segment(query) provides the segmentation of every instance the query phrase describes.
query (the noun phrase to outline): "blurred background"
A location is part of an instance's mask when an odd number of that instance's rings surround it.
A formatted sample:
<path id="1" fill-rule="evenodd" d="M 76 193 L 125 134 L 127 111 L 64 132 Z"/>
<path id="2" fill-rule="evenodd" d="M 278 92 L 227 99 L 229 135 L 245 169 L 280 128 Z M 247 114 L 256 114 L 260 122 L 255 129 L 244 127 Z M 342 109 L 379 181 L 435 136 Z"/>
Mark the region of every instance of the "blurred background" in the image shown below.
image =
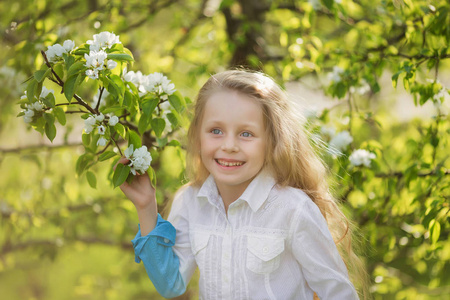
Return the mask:
<path id="1" fill-rule="evenodd" d="M 194 99 L 199 88 L 211 74 L 233 67 L 241 66 L 266 72 L 285 88 L 306 118 L 305 126 L 330 170 L 329 181 L 346 214 L 359 229 L 357 236 L 370 278 L 370 289 L 373 299 L 449 299 L 450 293 L 449 190 L 449 144 L 450 28 L 450 4 L 444 0 L 359 0 L 285 0 L 139 0 L 117 1 L 95 0 L 73 1 L 17 0 L 0 2 L 0 289 L 3 299 L 161 299 L 148 279 L 143 266 L 135 263 L 131 241 L 137 230 L 137 217 L 134 207 L 110 182 L 110 162 L 95 165 L 96 189 L 75 171 L 77 159 L 83 152 L 81 137 L 83 122 L 78 116 L 67 115 L 67 126 L 60 126 L 53 142 L 32 129 L 17 115 L 21 110 L 17 103 L 26 89 L 25 81 L 44 63 L 40 51 L 69 39 L 80 45 L 102 31 L 114 32 L 134 56 L 135 62 L 129 69 L 146 73 L 163 72 L 184 96 Z M 184 182 L 184 147 L 167 147 L 160 150 L 152 163 L 158 178 L 158 203 L 162 208 Z M 182 299 L 197 299 L 198 295 L 195 277 Z M 85 99 L 93 99 L 97 91 L 86 89 L 78 92 Z M 187 128 L 186 124 L 176 132 L 182 142 Z M 49 83 L 58 100 L 60 88 Z"/>

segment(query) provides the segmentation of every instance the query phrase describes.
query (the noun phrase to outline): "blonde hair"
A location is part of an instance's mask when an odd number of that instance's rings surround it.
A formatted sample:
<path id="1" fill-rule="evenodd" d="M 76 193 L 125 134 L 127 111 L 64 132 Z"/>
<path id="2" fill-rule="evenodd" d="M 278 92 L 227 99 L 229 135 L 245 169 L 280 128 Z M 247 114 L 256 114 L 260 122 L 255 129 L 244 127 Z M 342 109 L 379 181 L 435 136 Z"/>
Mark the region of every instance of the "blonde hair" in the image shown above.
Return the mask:
<path id="1" fill-rule="evenodd" d="M 325 178 L 327 171 L 323 163 L 312 146 L 296 112 L 283 90 L 270 78 L 262 73 L 243 70 L 230 70 L 213 75 L 200 89 L 195 106 L 193 119 L 188 132 L 187 163 L 187 173 L 191 185 L 200 186 L 210 174 L 201 162 L 199 132 L 206 102 L 213 93 L 222 90 L 234 91 L 255 99 L 261 106 L 264 116 L 265 127 L 267 134 L 267 148 L 264 168 L 270 171 L 279 186 L 289 186 L 303 190 L 319 208 L 321 212 L 327 221 L 328 226 L 342 257 L 348 268 L 351 279 L 362 292 L 362 297 L 368 298 L 366 282 L 360 282 L 365 272 L 360 258 L 356 256 L 352 249 L 351 228 L 350 223 L 338 206 L 335 198 L 331 195 Z"/>

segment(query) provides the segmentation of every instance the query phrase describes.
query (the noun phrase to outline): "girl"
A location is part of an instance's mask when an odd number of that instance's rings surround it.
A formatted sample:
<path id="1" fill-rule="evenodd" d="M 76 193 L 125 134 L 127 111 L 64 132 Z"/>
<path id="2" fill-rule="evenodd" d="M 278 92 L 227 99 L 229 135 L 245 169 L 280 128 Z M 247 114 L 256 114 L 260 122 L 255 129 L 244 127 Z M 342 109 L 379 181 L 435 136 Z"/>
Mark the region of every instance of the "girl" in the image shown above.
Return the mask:
<path id="1" fill-rule="evenodd" d="M 147 176 L 137 176 L 131 184 L 125 183 L 120 188 L 136 207 L 141 227 L 133 242 L 137 262 L 143 261 L 148 275 L 160 294 L 168 299 L 183 294 L 194 271 L 198 266 L 200 271 L 199 290 L 201 299 L 313 299 L 314 292 L 322 299 L 359 299 L 349 278 L 345 262 L 356 261 L 350 247 L 341 247 L 350 241 L 348 223 L 330 194 L 325 180 L 326 170 L 310 145 L 286 96 L 275 82 L 261 73 L 237 70 L 214 74 L 200 90 L 195 108 L 195 114 L 188 133 L 188 172 L 191 182 L 180 190 L 175 197 L 167 222 L 157 212 L 155 193 Z M 127 163 L 123 157 L 120 163 Z M 341 258 L 337 245 L 343 254 Z"/>

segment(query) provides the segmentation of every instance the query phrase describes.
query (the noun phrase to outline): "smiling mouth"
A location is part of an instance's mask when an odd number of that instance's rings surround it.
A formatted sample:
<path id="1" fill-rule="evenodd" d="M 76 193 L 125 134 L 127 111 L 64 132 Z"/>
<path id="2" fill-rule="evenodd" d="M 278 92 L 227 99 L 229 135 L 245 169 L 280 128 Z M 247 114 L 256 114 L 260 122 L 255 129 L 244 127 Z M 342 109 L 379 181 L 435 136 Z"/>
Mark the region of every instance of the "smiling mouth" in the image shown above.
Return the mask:
<path id="1" fill-rule="evenodd" d="M 216 159 L 215 160 L 219 165 L 227 167 L 241 166 L 246 163 L 245 162 L 239 161 L 226 161 L 222 160 Z"/>

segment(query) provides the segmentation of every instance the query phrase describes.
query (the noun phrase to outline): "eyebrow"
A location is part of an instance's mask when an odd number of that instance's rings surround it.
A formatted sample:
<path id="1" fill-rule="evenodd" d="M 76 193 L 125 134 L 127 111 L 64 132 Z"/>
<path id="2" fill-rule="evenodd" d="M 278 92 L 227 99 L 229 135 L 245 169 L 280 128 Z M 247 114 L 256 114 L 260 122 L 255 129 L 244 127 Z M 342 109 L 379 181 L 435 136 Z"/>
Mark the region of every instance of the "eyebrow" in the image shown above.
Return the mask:
<path id="1" fill-rule="evenodd" d="M 240 123 L 237 125 L 241 128 L 245 128 L 258 129 L 259 126 L 256 123 L 252 122 L 243 122 L 245 123 Z M 223 126 L 224 124 L 224 122 L 217 120 L 212 120 L 204 123 L 205 125 L 209 127 L 217 125 L 218 126 Z"/>

